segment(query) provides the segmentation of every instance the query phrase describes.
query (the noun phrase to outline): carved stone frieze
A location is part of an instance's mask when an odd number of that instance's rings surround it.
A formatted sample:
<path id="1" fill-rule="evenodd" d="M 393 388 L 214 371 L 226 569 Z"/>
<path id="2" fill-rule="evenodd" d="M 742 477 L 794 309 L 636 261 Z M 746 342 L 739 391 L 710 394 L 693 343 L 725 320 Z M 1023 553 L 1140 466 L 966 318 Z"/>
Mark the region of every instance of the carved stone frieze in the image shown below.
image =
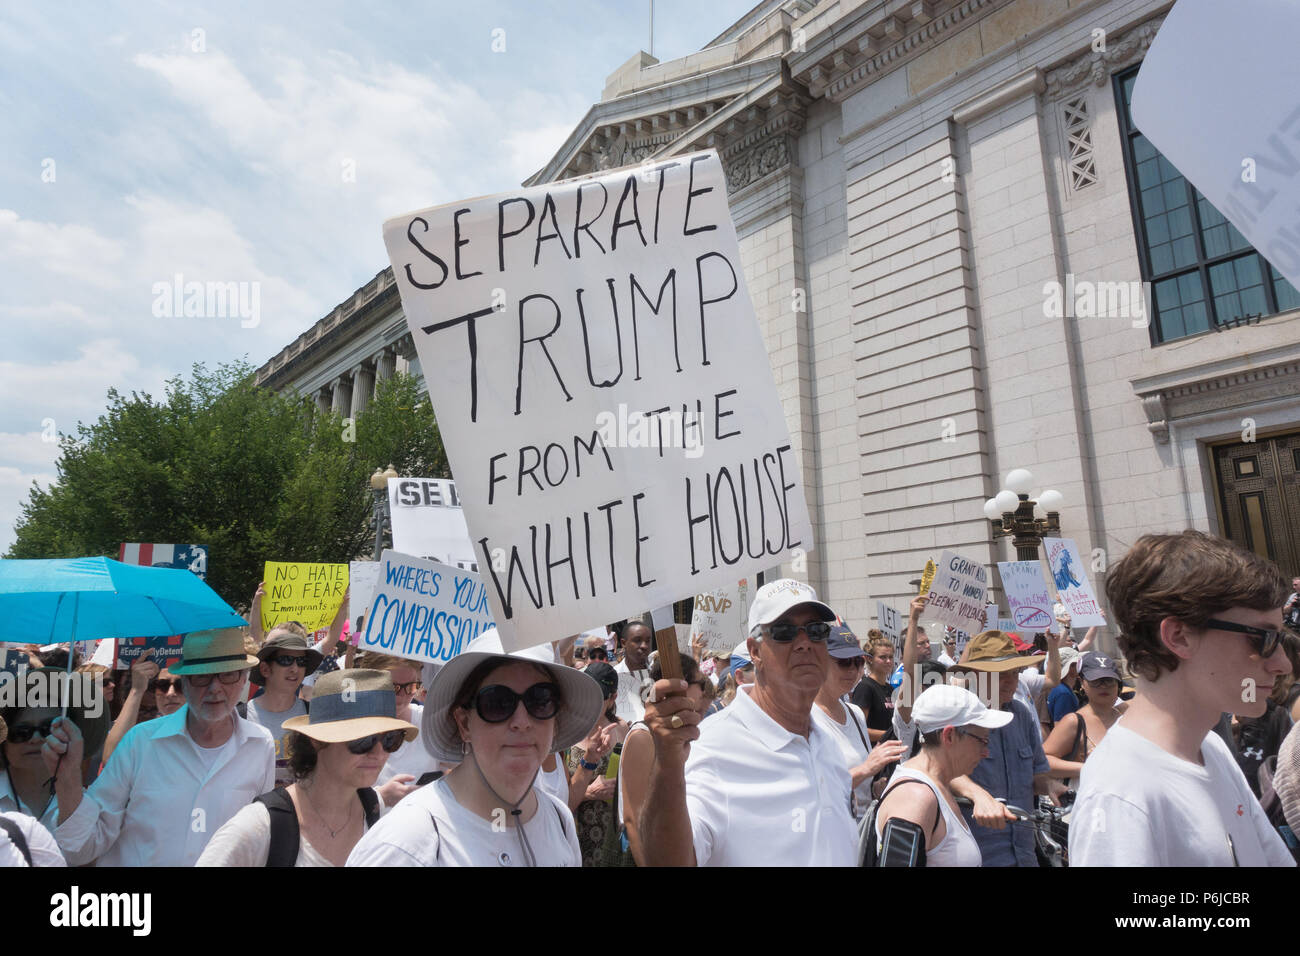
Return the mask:
<path id="1" fill-rule="evenodd" d="M 769 174 L 790 164 L 793 151 L 788 135 L 780 134 L 758 142 L 724 162 L 728 193 L 732 194 Z"/>
<path id="2" fill-rule="evenodd" d="M 1163 15 L 1145 21 L 1114 39 L 1103 38 L 1100 48 L 1092 48 L 1069 63 L 1046 73 L 1046 90 L 1048 97 L 1053 99 L 1089 81 L 1099 88 L 1107 82 L 1111 74 L 1144 56 L 1164 19 Z"/>

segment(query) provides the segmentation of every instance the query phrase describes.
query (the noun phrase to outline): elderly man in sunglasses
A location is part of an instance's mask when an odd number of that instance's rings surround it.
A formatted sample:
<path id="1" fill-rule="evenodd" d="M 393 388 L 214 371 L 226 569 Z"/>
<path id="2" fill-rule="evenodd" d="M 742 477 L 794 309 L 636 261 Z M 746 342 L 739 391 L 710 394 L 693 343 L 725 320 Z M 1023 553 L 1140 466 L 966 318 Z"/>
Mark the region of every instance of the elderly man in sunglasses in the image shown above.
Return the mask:
<path id="1" fill-rule="evenodd" d="M 171 673 L 183 679 L 186 704 L 173 714 L 136 725 L 127 734 L 89 790 L 81 787 L 82 737 L 76 726 L 60 717 L 45 740 L 45 761 L 54 776 L 60 817 L 54 835 L 70 866 L 96 861 L 101 866 L 193 866 L 212 834 L 259 794 L 273 789 L 275 782 L 275 749 L 268 730 L 238 716 L 236 709 L 250 668 L 261 662 L 244 652 L 242 631 L 234 628 L 190 633 L 184 638 L 181 661 L 170 666 Z"/>
<path id="2" fill-rule="evenodd" d="M 644 717 L 654 736 L 655 757 L 639 829 L 648 865 L 855 865 L 858 835 L 852 814 L 851 779 L 834 732 L 814 721 L 812 707 L 831 665 L 826 642 L 837 616 L 806 584 L 785 578 L 765 585 L 757 591 L 750 610 L 748 647 L 755 670 L 754 683 L 743 685 L 732 704 L 702 726 L 682 680 L 656 681 Z"/>
<path id="3" fill-rule="evenodd" d="M 1295 866 L 1295 862 L 1278 833 L 1273 829 L 1226 744 L 1212 731 L 1224 711 L 1254 718 L 1263 714 L 1275 682 L 1292 668 L 1279 643 L 1286 581 L 1273 563 L 1220 538 L 1189 530 L 1181 534 L 1143 535 L 1106 576 L 1106 593 L 1121 630 L 1119 644 L 1137 681 L 1137 695 L 1085 763 L 1070 829 L 1070 861 L 1073 866 Z"/>

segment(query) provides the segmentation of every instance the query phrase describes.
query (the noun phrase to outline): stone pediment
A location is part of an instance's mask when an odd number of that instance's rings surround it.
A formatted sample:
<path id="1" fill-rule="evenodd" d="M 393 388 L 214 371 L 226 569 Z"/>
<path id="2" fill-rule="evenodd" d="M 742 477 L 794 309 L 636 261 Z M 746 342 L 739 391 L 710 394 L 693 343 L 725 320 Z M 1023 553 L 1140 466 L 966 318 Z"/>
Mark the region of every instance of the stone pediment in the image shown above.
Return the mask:
<path id="1" fill-rule="evenodd" d="M 738 172 L 754 166 L 742 154 L 773 138 L 800 132 L 809 98 L 803 88 L 791 80 L 779 55 L 695 75 L 594 105 L 549 164 L 524 183 L 533 185 L 586 175 L 590 173 L 707 148 L 717 149 L 725 165 L 737 168 L 736 176 L 728 169 L 729 188 L 733 191 L 754 178 Z M 788 153 L 788 144 L 779 148 Z"/>

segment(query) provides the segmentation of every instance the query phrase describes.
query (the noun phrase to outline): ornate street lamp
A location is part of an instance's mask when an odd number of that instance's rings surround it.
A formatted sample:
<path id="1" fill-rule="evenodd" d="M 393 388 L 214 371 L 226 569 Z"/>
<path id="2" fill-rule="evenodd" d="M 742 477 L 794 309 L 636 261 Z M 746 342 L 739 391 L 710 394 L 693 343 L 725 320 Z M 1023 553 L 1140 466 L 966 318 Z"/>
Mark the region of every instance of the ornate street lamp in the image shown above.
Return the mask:
<path id="1" fill-rule="evenodd" d="M 1035 502 L 1028 494 L 1035 480 L 1029 470 L 1017 468 L 1007 474 L 1004 489 L 985 503 L 984 512 L 993 525 L 992 534 L 995 541 L 998 537 L 1012 536 L 1018 560 L 1035 562 L 1039 556 L 1038 550 L 1043 537 L 1060 535 L 1059 512 L 1064 499 L 1058 490 L 1045 490 Z M 1035 516 L 1036 508 L 1046 513 L 1046 517 Z"/>
<path id="2" fill-rule="evenodd" d="M 388 498 L 387 493 L 388 479 L 399 477 L 391 462 L 386 471 L 382 471 L 377 467 L 375 473 L 370 477 L 373 505 L 373 519 L 375 531 L 374 559 L 379 560 L 382 548 L 382 536 L 385 520 L 388 520 L 391 528 L 391 522 L 388 510 Z"/>

